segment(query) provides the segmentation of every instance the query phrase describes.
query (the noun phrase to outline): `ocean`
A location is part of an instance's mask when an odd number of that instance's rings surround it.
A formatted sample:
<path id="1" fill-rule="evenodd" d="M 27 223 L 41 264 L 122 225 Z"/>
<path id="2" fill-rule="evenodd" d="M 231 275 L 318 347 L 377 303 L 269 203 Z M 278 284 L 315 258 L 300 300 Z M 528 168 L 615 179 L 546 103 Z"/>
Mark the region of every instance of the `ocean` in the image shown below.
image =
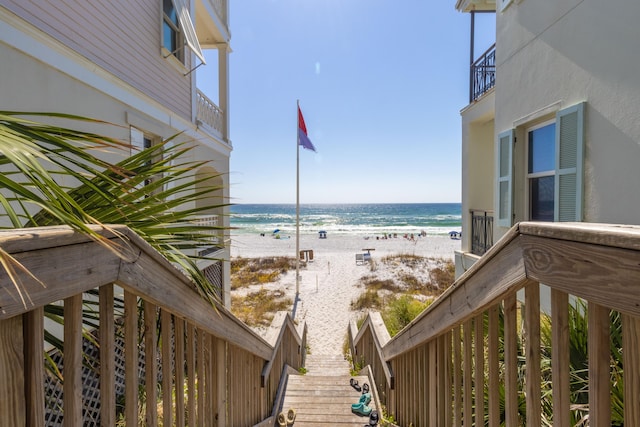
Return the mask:
<path id="1" fill-rule="evenodd" d="M 401 235 L 413 233 L 441 234 L 445 235 L 452 231 L 461 231 L 461 203 L 410 203 L 406 204 L 300 204 L 300 234 L 316 234 L 320 231 L 326 231 L 328 235 L 335 234 L 378 235 L 393 233 Z M 272 234 L 276 229 L 282 234 L 295 234 L 296 214 L 295 204 L 238 204 L 230 206 L 231 216 L 230 222 L 234 233 L 259 233 Z"/>

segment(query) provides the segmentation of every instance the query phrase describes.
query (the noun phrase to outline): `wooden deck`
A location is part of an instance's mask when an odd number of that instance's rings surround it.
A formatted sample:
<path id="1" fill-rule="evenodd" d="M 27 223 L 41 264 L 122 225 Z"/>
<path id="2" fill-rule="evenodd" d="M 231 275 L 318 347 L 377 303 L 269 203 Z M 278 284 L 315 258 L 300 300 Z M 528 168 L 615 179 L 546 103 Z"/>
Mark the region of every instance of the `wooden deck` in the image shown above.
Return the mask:
<path id="1" fill-rule="evenodd" d="M 357 403 L 362 393 L 355 390 L 350 384 L 351 375 L 348 362 L 340 355 L 317 355 L 309 354 L 306 359 L 307 374 L 303 375 L 293 375 L 289 376 L 282 408 L 285 413 L 291 408 L 295 409 L 297 414 L 294 426 L 324 426 L 328 425 L 351 426 L 362 426 L 368 424 L 370 418 L 353 414 L 351 410 L 351 404 Z M 355 376 L 360 386 L 370 381 L 366 376 Z M 369 406 L 376 410 L 374 398 Z"/>

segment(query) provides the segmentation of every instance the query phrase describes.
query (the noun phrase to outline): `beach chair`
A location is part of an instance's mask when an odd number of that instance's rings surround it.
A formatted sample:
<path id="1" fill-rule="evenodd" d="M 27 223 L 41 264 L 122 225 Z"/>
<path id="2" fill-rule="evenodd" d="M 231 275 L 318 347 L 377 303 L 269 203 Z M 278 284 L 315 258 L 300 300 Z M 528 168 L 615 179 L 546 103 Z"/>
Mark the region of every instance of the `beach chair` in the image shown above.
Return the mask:
<path id="1" fill-rule="evenodd" d="M 364 262 L 369 262 L 371 260 L 371 256 L 370 253 L 365 253 L 361 255 L 363 256 L 363 259 Z"/>
<path id="2" fill-rule="evenodd" d="M 364 264 L 365 261 L 364 256 L 366 254 L 358 253 L 356 254 L 355 255 L 356 261 L 356 265 Z"/>

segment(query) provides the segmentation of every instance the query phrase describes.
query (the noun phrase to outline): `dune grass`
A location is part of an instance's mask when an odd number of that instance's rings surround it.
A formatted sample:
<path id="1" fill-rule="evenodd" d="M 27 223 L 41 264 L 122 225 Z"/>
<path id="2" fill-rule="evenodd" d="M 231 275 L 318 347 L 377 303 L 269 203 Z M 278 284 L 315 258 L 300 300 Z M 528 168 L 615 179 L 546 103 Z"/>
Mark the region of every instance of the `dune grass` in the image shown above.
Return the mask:
<path id="1" fill-rule="evenodd" d="M 404 254 L 385 256 L 379 261 L 393 271 L 393 278 L 382 279 L 376 274 L 364 275 L 359 282 L 366 288 L 363 293 L 351 303 L 351 310 L 373 310 L 380 311 L 391 336 L 396 334 L 422 312 L 435 298 L 441 294 L 454 282 L 455 274 L 455 265 L 451 260 L 429 258 L 416 255 Z"/>
<path id="2" fill-rule="evenodd" d="M 282 275 L 296 267 L 295 258 L 291 257 L 281 257 L 247 258 L 238 257 L 231 260 L 231 289 L 233 290 L 254 285 L 276 282 Z"/>

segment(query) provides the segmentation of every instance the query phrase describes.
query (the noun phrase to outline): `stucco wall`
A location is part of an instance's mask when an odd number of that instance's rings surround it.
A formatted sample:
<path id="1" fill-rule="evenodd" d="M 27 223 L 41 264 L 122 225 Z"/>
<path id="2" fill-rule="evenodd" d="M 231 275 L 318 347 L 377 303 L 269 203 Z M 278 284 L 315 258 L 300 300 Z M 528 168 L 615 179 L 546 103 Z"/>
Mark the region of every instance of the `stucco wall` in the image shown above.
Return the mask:
<path id="1" fill-rule="evenodd" d="M 495 99 L 494 92 L 490 92 L 479 101 L 462 110 L 462 211 L 463 226 L 462 251 L 471 251 L 471 223 L 469 209 L 488 210 L 493 210 L 494 179 L 493 175 L 494 167 L 493 147 L 494 141 L 494 124 L 493 120 Z"/>
<path id="2" fill-rule="evenodd" d="M 640 27 L 636 24 L 640 13 L 640 3 L 636 0 L 622 0 L 612 4 L 598 0 L 522 0 L 497 13 L 496 134 L 513 127 L 535 112 L 554 105 L 557 110 L 586 100 L 585 121 L 585 221 L 598 222 L 640 224 L 640 119 Z M 522 196 L 515 194 L 516 211 L 523 202 Z"/>

